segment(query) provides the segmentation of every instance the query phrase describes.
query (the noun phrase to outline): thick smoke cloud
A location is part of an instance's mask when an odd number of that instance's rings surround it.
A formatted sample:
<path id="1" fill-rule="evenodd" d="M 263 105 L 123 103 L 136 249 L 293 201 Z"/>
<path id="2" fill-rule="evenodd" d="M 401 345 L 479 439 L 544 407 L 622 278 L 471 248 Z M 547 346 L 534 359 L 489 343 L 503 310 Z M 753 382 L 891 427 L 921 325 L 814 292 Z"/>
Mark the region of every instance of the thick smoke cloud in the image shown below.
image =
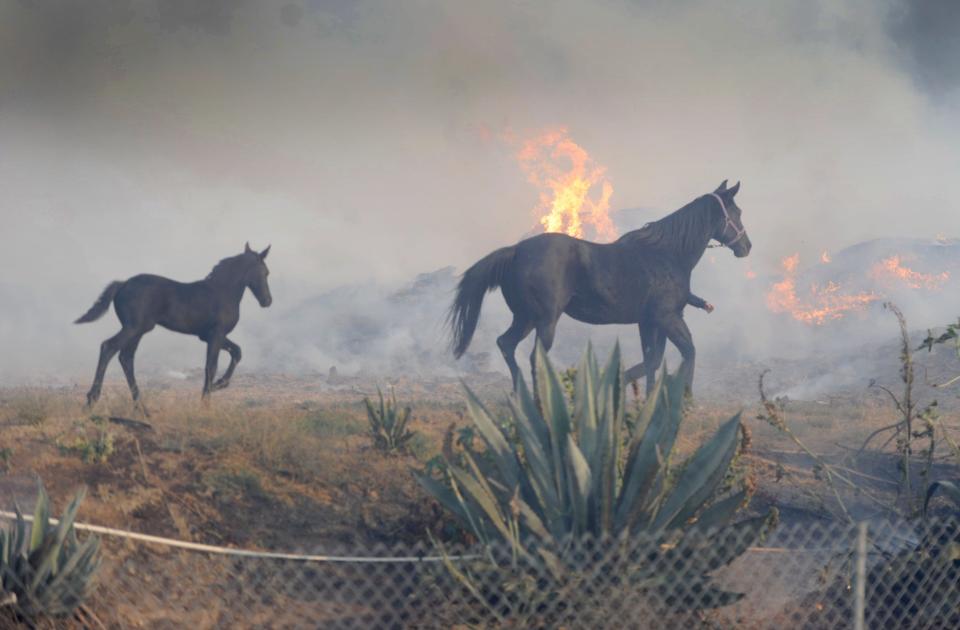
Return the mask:
<path id="1" fill-rule="evenodd" d="M 897 6 L 890 14 L 889 29 L 895 43 L 902 47 L 910 71 L 920 85 L 937 96 L 956 97 L 960 86 L 960 66 L 957 62 L 960 57 L 960 4 L 947 0 L 927 0 L 907 3 Z"/>
<path id="2" fill-rule="evenodd" d="M 566 125 L 573 138 L 609 169 L 616 207 L 674 209 L 728 177 L 744 181 L 739 201 L 755 247 L 749 263 L 760 273 L 772 272 L 780 257 L 798 250 L 805 258 L 874 236 L 960 234 L 952 181 L 960 165 L 960 142 L 951 115 L 957 79 L 941 34 L 950 20 L 906 4 L 867 2 L 735 2 L 720 8 L 710 2 L 461 2 L 315 1 L 280 3 L 168 0 L 7 2 L 0 5 L 0 179 L 4 193 L 0 331 L 3 380 L 87 378 L 98 343 L 115 329 L 115 320 L 81 328 L 70 325 L 108 281 L 148 271 L 186 280 L 203 277 L 219 258 L 239 251 L 247 239 L 258 248 L 270 242 L 274 311 L 263 311 L 246 301 L 237 342 L 267 345 L 284 309 L 348 282 L 400 286 L 418 273 L 452 265 L 460 268 L 530 230 L 536 197 L 499 135 Z M 743 262 L 718 254 L 721 281 L 699 289 L 735 318 L 711 320 L 708 336 L 746 337 L 752 315 L 737 309 L 742 297 L 761 290 L 743 281 Z M 191 365 L 183 357 L 203 358 L 197 341 L 154 333 L 145 338 L 140 365 Z M 279 352 L 246 352 L 244 365 L 276 368 L 284 368 Z M 772 344 L 773 330 L 754 341 Z"/>

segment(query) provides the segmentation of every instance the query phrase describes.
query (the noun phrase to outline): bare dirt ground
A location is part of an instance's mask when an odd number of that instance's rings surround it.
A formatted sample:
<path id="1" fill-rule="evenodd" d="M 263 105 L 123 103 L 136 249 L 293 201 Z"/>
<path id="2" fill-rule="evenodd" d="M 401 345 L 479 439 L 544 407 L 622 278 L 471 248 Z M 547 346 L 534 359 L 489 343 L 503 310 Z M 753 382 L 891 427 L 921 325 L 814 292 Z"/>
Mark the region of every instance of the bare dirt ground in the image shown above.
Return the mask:
<path id="1" fill-rule="evenodd" d="M 110 382 L 99 405 L 91 411 L 83 409 L 84 391 L 78 387 L 0 389 L 0 508 L 32 507 L 38 479 L 42 479 L 59 512 L 79 485 L 89 489 L 78 520 L 132 531 L 223 546 L 276 551 L 350 549 L 428 541 L 428 536 L 457 539 L 457 527 L 418 486 L 411 473 L 439 453 L 447 429 L 468 426 L 460 381 L 449 378 L 379 381 L 371 379 L 319 376 L 239 375 L 230 388 L 202 404 L 194 381 L 155 380 L 144 384 L 149 419 L 135 412 L 124 383 Z M 757 418 L 758 396 L 737 401 L 697 399 L 678 440 L 681 453 L 690 453 L 724 420 L 740 410 L 753 435 L 753 449 L 746 459 L 758 484 L 750 509 L 756 513 L 776 505 L 786 523 L 803 523 L 838 517 L 838 505 L 813 461 L 783 434 Z M 894 422 L 899 417 L 891 402 L 876 393 L 861 393 L 786 404 L 786 421 L 808 448 L 847 470 L 879 496 L 894 500 L 898 473 L 891 451 L 850 458 L 870 432 Z M 376 386 L 394 389 L 400 402 L 413 408 L 412 428 L 417 432 L 410 454 L 387 456 L 371 448 L 362 399 L 376 396 Z M 107 540 L 109 575 L 148 576 L 164 565 L 179 566 L 187 560 L 156 547 Z M 174 627 L 187 620 L 185 611 L 164 612 L 160 595 L 152 612 L 138 605 L 135 590 L 110 603 L 115 626 Z M 470 385 L 492 408 L 500 408 L 509 388 L 506 377 L 494 374 L 471 377 Z M 873 517 L 881 512 L 874 503 L 855 492 L 842 490 L 843 501 L 860 517 Z M 222 618 L 200 605 L 191 626 L 216 627 Z M 956 467 L 938 450 L 935 477 L 956 477 Z M 205 572 L 193 558 L 188 570 L 196 580 Z M 960 422 L 947 413 L 944 424 L 960 430 Z M 158 592 L 144 580 L 144 592 Z"/>

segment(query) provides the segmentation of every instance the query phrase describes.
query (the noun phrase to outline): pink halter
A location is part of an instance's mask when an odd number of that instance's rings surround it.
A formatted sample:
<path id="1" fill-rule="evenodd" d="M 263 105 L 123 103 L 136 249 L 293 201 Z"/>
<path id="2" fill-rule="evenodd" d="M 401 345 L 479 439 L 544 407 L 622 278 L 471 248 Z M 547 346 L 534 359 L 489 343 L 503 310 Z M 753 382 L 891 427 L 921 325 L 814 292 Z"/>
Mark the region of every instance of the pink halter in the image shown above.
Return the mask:
<path id="1" fill-rule="evenodd" d="M 733 221 L 722 198 L 717 193 L 708 193 L 718 201 L 725 217 L 725 229 L 728 225 L 737 234 L 733 239 L 723 245 L 730 247 L 744 236 L 746 232 L 744 228 L 738 226 Z"/>

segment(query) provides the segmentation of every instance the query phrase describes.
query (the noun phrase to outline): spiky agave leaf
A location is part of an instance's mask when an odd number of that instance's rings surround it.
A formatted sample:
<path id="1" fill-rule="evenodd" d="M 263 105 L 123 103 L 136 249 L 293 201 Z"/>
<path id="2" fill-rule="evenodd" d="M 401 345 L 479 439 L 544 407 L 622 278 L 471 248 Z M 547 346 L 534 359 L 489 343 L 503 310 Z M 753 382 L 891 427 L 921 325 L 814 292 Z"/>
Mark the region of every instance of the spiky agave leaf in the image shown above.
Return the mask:
<path id="1" fill-rule="evenodd" d="M 651 397 L 655 400 L 643 434 L 637 433 L 630 447 L 623 475 L 623 481 L 616 505 L 616 524 L 618 529 L 633 529 L 646 526 L 650 519 L 649 510 L 656 501 L 650 495 L 656 479 L 662 468 L 662 454 L 672 450 L 683 417 L 682 408 L 685 384 L 679 377 L 669 375 L 664 371 Z"/>
<path id="2" fill-rule="evenodd" d="M 567 436 L 570 432 L 570 418 L 566 401 L 559 377 L 547 358 L 542 346 L 537 342 L 534 352 L 535 387 L 538 395 L 537 400 L 542 410 L 542 416 L 549 435 L 553 477 L 553 483 L 557 496 L 561 502 L 561 512 L 567 513 L 569 505 L 566 479 L 565 452 Z"/>
<path id="3" fill-rule="evenodd" d="M 740 422 L 739 414 L 723 425 L 709 442 L 700 447 L 687 463 L 682 473 L 671 489 L 670 493 L 659 510 L 651 527 L 656 531 L 665 528 L 676 528 L 682 525 L 698 511 L 710 497 L 714 495 L 722 482 L 736 451 Z"/>
<path id="4" fill-rule="evenodd" d="M 447 484 L 423 476 L 420 483 L 486 544 L 500 542 L 513 547 L 512 557 L 528 563 L 532 573 L 569 585 L 567 572 L 600 571 L 599 566 L 588 566 L 564 550 L 576 548 L 576 538 L 588 533 L 598 540 L 638 534 L 655 540 L 654 550 L 670 542 L 665 552 L 628 554 L 631 577 L 651 589 L 669 579 L 681 578 L 696 591 L 710 595 L 711 606 L 734 601 L 738 596 L 713 588 L 708 573 L 730 562 L 761 536 L 768 523 L 764 518 L 729 525 L 746 496 L 742 491 L 716 498 L 738 445 L 739 416 L 730 419 L 689 459 L 676 476 L 667 469 L 684 415 L 685 382 L 663 370 L 653 391 L 640 410 L 631 438 L 625 443 L 625 388 L 618 346 L 601 371 L 589 346 L 580 362 L 575 383 L 572 415 L 558 375 L 538 343 L 534 352 L 535 397 L 521 376 L 509 404 L 515 435 L 507 431 L 467 387 L 467 406 L 485 448 L 481 458 L 467 448 L 460 463 L 447 461 Z M 679 575 L 669 562 L 680 559 L 686 563 Z M 701 532 L 723 531 L 712 543 Z"/>
<path id="5" fill-rule="evenodd" d="M 379 386 L 377 387 L 378 399 L 377 405 L 371 402 L 369 398 L 364 398 L 364 402 L 370 427 L 369 433 L 375 447 L 386 452 L 393 452 L 403 449 L 414 434 L 406 428 L 412 413 L 411 407 L 405 407 L 401 410 L 397 402 L 395 392 L 391 390 L 391 395 L 389 399 L 385 398 Z"/>
<path id="6" fill-rule="evenodd" d="M 19 614 L 30 621 L 41 615 L 54 616 L 66 616 L 72 614 L 88 595 L 100 563 L 98 538 L 90 536 L 81 543 L 77 539 L 73 523 L 85 493 L 82 489 L 73 499 L 56 525 L 50 522 L 50 498 L 40 484 L 33 522 L 29 525 L 17 507 L 15 523 L 0 533 L 0 584 L 5 592 L 9 593 Z"/>

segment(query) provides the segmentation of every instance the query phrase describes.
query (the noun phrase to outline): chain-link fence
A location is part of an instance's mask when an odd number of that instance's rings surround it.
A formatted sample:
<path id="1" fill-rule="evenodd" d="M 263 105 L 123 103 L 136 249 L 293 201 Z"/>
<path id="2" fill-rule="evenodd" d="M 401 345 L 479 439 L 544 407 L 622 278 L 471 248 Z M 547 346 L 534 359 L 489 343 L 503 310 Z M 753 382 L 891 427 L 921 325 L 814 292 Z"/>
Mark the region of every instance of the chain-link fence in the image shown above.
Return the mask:
<path id="1" fill-rule="evenodd" d="M 104 536 L 97 588 L 82 610 L 83 626 L 117 628 L 394 628 L 417 627 L 680 628 L 960 628 L 960 521 L 850 523 L 818 521 L 777 526 L 759 546 L 741 549 L 731 530 L 689 535 L 673 542 L 641 536 L 618 540 L 577 539 L 549 550 L 446 546 L 440 554 L 433 543 L 327 550 L 328 556 L 297 559 L 211 553 Z"/>

